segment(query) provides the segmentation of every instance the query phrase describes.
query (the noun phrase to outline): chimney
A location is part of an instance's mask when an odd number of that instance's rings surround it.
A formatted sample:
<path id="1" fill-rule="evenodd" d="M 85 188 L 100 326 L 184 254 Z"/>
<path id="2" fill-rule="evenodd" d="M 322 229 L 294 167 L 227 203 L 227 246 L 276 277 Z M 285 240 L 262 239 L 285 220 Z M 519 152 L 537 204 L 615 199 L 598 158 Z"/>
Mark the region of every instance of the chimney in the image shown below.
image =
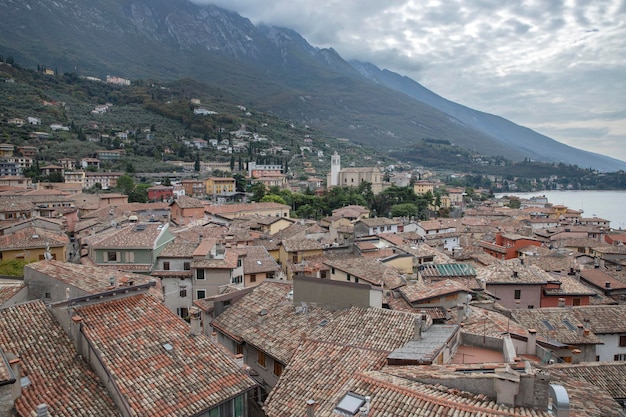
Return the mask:
<path id="1" fill-rule="evenodd" d="M 457 304 L 456 308 L 457 310 L 457 323 L 460 324 L 465 320 L 465 312 L 464 305 L 460 304 Z"/>
<path id="2" fill-rule="evenodd" d="M 413 340 L 419 340 L 421 339 L 422 325 L 422 321 L 420 317 L 415 317 L 414 319 L 414 323 Z"/>
<path id="3" fill-rule="evenodd" d="M 244 355 L 240 353 L 235 355 L 235 361 L 240 369 L 244 367 Z"/>
<path id="4" fill-rule="evenodd" d="M 109 285 L 111 286 L 115 286 L 116 284 L 116 277 L 114 276 L 110 276 L 109 279 Z"/>
<path id="5" fill-rule="evenodd" d="M 192 307 L 189 309 L 190 321 L 190 335 L 195 336 L 202 334 L 201 315 L 201 310 L 197 307 Z"/>
<path id="6" fill-rule="evenodd" d="M 49 417 L 48 408 L 47 404 L 44 403 L 39 405 L 36 408 L 36 417 Z"/>
<path id="7" fill-rule="evenodd" d="M 16 380 L 12 385 L 11 395 L 10 399 L 14 401 L 21 397 L 22 393 L 21 380 L 21 360 L 16 356 L 10 352 L 6 352 L 6 356 L 10 367 L 13 374 Z"/>
<path id="8" fill-rule="evenodd" d="M 584 331 L 584 326 L 580 324 L 577 327 L 577 332 L 578 336 L 582 336 Z"/>
<path id="9" fill-rule="evenodd" d="M 536 354 L 536 350 L 537 344 L 536 345 L 537 334 L 537 330 L 530 328 L 532 329 L 528 329 L 528 334 L 529 334 L 527 342 L 527 349 L 526 347 L 527 354 L 534 355 Z"/>
<path id="10" fill-rule="evenodd" d="M 513 271 L 512 276 L 514 278 L 518 278 L 518 271 Z"/>
<path id="11" fill-rule="evenodd" d="M 211 341 L 216 344 L 218 343 L 218 337 L 217 332 L 212 332 L 211 335 Z"/>
<path id="12" fill-rule="evenodd" d="M 315 409 L 316 403 L 314 400 L 310 399 L 306 401 L 307 417 L 314 417 L 315 415 Z"/>
<path id="13" fill-rule="evenodd" d="M 590 319 L 588 318 L 584 318 L 583 320 L 583 324 L 585 329 L 589 329 L 590 327 Z"/>
<path id="14" fill-rule="evenodd" d="M 610 289 L 611 287 L 611 283 L 608 281 L 605 282 L 605 287 L 606 289 Z"/>

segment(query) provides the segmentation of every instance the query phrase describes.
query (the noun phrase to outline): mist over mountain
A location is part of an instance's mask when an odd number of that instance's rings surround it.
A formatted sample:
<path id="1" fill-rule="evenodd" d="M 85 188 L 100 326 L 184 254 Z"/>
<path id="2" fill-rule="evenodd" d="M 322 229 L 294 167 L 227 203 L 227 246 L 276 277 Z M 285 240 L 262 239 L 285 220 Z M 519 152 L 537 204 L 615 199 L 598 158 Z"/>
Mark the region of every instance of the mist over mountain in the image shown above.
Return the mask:
<path id="1" fill-rule="evenodd" d="M 108 74 L 135 79 L 157 78 L 167 80 L 192 78 L 217 87 L 247 106 L 325 131 L 335 136 L 348 138 L 355 143 L 386 149 L 403 148 L 423 139 L 443 139 L 461 147 L 489 155 L 499 155 L 517 161 L 527 158 L 540 161 L 559 162 L 607 171 L 626 170 L 626 162 L 573 148 L 497 116 L 473 110 L 440 97 L 409 78 L 362 62 L 347 62 L 335 50 L 315 48 L 295 31 L 285 28 L 253 25 L 249 20 L 235 13 L 210 5 L 200 6 L 185 0 L 0 0 L 0 54 L 13 57 L 22 65 L 34 67 L 40 64 L 60 71 L 103 77 Z"/>

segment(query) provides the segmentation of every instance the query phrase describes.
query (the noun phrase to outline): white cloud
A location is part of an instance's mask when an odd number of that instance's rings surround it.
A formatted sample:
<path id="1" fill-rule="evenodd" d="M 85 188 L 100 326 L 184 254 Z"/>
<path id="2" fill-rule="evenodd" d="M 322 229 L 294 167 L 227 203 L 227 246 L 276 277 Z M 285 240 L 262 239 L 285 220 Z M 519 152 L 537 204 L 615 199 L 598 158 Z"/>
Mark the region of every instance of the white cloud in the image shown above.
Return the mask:
<path id="1" fill-rule="evenodd" d="M 218 0 L 211 3 L 237 12 L 254 22 L 287 27 L 296 30 L 316 47 L 332 47 L 345 58 L 364 60 L 411 77 L 442 96 L 475 109 L 497 114 L 568 144 L 626 160 L 626 41 L 626 2 L 617 0 L 584 1 L 580 0 L 505 2 L 498 0 L 388 0 L 384 2 L 376 0 L 277 0 L 269 3 L 249 0 Z M 607 114 L 616 115 L 610 120 L 603 118 Z"/>

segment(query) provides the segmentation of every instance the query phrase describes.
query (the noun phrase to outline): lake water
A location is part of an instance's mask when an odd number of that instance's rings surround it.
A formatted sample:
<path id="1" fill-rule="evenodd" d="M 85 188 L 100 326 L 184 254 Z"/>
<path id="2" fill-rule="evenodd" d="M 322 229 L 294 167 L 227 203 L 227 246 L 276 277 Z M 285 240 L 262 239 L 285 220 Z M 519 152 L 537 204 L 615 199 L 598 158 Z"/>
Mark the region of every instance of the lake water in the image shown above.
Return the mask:
<path id="1" fill-rule="evenodd" d="M 533 196 L 540 196 L 545 195 L 550 203 L 557 205 L 564 205 L 571 209 L 584 211 L 583 217 L 587 218 L 596 216 L 611 221 L 611 227 L 615 229 L 626 229 L 626 191 L 578 191 L 569 190 L 565 191 L 544 191 L 528 193 L 516 193 L 496 194 L 496 197 L 501 197 L 508 194 L 518 196 L 521 198 L 529 198 Z"/>

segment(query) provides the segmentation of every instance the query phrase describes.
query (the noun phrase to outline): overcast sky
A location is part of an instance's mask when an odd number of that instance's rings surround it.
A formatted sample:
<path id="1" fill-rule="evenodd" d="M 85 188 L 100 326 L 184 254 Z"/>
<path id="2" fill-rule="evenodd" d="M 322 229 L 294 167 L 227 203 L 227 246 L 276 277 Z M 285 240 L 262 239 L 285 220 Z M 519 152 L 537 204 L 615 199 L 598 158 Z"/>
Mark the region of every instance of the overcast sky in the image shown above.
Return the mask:
<path id="1" fill-rule="evenodd" d="M 215 0 L 209 2 L 234 11 L 254 22 L 286 27 L 296 30 L 313 45 L 321 48 L 332 47 L 346 59 L 359 59 L 410 77 L 441 96 L 474 109 L 499 115 L 572 146 L 626 160 L 626 0 L 536 0 L 532 1 L 504 0 L 316 0 L 274 0 L 270 2 L 254 0 Z"/>

